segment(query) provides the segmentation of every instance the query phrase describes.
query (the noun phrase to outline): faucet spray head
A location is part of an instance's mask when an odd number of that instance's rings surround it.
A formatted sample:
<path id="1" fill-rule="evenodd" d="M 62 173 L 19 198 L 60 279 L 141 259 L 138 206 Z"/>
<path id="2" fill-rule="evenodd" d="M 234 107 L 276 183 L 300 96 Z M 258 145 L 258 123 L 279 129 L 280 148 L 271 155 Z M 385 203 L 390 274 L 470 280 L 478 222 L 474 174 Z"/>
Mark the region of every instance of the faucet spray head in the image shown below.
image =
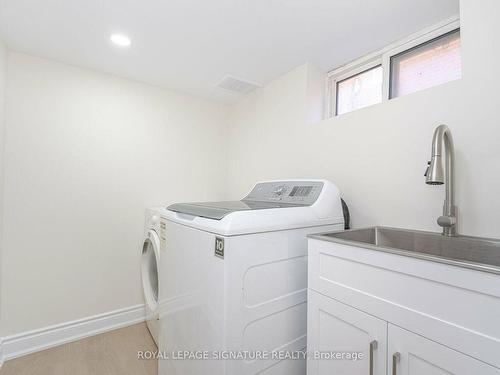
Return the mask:
<path id="1" fill-rule="evenodd" d="M 428 167 L 425 175 L 426 177 L 426 184 L 433 185 L 440 185 L 444 184 L 444 173 L 442 160 L 441 155 L 433 155 Z"/>

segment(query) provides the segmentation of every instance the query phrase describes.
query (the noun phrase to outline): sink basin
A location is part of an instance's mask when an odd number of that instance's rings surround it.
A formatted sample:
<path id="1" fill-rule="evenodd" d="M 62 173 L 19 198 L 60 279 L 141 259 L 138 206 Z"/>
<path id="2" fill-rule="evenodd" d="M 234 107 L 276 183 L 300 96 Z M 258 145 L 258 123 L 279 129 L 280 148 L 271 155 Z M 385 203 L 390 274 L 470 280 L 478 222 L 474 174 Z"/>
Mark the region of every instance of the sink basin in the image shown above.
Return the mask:
<path id="1" fill-rule="evenodd" d="M 500 240 L 484 238 L 464 236 L 446 237 L 437 233 L 382 227 L 371 227 L 362 229 L 356 229 L 347 231 L 326 233 L 308 236 L 312 238 L 361 247 L 381 251 L 454 265 L 482 271 L 500 274 Z"/>

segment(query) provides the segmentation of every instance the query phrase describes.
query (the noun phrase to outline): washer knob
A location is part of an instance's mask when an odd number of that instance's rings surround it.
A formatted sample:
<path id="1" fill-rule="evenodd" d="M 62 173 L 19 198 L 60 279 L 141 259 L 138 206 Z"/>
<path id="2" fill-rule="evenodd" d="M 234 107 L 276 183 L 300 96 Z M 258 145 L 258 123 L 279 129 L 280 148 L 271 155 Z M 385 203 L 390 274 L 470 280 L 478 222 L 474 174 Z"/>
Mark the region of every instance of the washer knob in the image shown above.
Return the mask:
<path id="1" fill-rule="evenodd" d="M 285 185 L 281 185 L 279 186 L 275 189 L 273 193 L 279 196 L 283 195 L 286 191 L 286 187 Z"/>

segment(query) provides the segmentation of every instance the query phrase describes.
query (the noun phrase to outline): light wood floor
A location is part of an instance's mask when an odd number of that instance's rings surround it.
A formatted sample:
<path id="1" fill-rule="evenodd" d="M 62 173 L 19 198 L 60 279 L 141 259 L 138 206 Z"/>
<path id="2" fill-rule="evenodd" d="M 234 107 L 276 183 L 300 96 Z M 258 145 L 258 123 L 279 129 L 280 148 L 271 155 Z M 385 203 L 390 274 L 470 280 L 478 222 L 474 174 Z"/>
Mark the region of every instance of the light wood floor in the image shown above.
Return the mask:
<path id="1" fill-rule="evenodd" d="M 0 371 L 0 375 L 157 375 L 157 360 L 138 360 L 137 351 L 156 350 L 155 344 L 147 329 L 146 324 L 140 324 L 120 329 L 56 347 L 22 357 L 6 361 Z"/>

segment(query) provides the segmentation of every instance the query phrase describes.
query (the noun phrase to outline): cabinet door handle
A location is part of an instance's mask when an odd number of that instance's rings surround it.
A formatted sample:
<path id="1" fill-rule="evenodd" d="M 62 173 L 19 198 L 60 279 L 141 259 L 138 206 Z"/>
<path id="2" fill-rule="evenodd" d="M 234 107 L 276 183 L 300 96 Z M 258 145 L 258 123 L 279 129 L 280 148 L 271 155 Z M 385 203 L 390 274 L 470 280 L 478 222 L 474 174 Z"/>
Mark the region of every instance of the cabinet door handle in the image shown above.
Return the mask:
<path id="1" fill-rule="evenodd" d="M 370 342 L 369 359 L 369 375 L 373 375 L 374 373 L 374 351 L 377 349 L 378 345 L 377 341 L 375 340 L 374 340 Z"/>
<path id="2" fill-rule="evenodd" d="M 398 352 L 397 352 L 393 354 L 392 359 L 392 375 L 397 375 L 397 365 L 400 361 L 401 357 L 401 354 Z"/>

